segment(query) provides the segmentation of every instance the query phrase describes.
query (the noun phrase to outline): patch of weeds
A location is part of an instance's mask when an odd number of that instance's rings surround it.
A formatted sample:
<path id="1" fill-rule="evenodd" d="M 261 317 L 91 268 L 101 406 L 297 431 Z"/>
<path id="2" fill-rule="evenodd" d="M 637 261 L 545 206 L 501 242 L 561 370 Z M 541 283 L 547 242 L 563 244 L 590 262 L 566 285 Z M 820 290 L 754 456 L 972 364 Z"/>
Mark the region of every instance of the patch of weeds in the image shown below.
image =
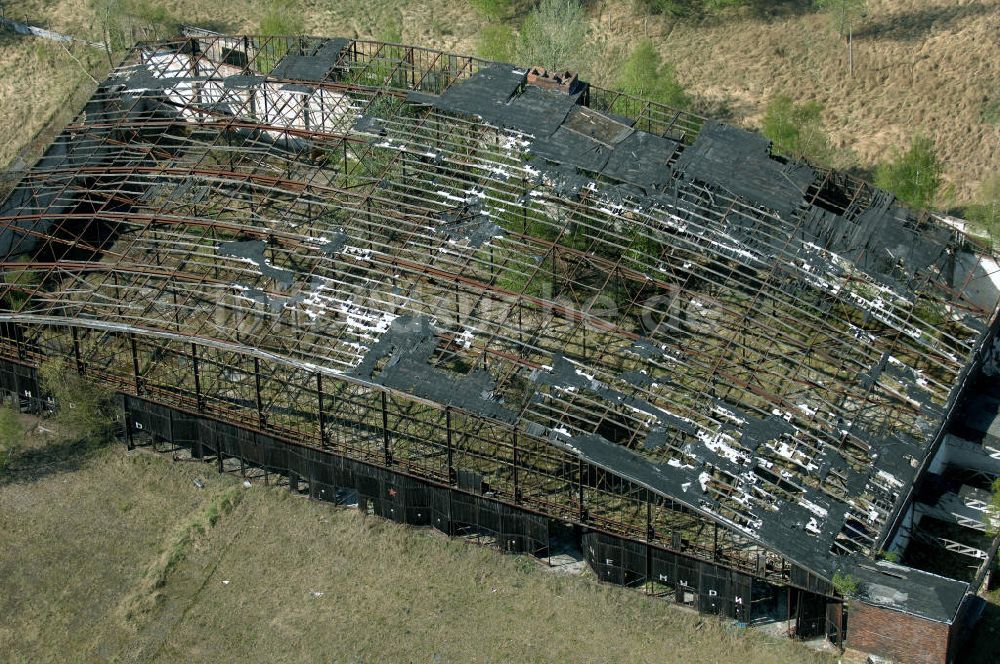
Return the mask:
<path id="1" fill-rule="evenodd" d="M 980 115 L 982 122 L 993 125 L 1000 124 L 1000 96 L 989 98 L 984 98 L 982 106 L 980 111 Z"/>
<path id="2" fill-rule="evenodd" d="M 22 441 L 24 430 L 19 420 L 18 415 L 10 405 L 2 405 L 0 409 L 0 473 L 5 472 L 13 458 L 17 453 Z"/>
<path id="3" fill-rule="evenodd" d="M 837 570 L 834 575 L 832 580 L 834 588 L 841 596 L 848 597 L 857 593 L 860 583 L 856 577 L 850 574 L 845 574 Z"/>
<path id="4" fill-rule="evenodd" d="M 128 621 L 134 621 L 151 610 L 161 598 L 161 589 L 165 586 L 170 575 L 187 556 L 192 546 L 198 538 L 203 537 L 213 528 L 224 515 L 231 513 L 244 497 L 244 492 L 241 487 L 229 487 L 213 496 L 206 506 L 192 514 L 168 539 L 159 557 L 150 565 L 136 589 L 125 598 L 123 605 L 124 618 Z"/>

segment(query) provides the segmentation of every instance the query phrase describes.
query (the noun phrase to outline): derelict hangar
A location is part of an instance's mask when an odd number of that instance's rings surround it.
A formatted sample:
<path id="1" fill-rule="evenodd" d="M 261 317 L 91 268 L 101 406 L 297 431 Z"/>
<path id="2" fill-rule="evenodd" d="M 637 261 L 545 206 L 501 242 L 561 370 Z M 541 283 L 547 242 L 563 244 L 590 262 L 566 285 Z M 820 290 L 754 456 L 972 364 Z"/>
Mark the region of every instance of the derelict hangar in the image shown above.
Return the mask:
<path id="1" fill-rule="evenodd" d="M 361 507 L 399 521 L 485 537 L 502 549 L 545 554 L 555 532 L 570 523 L 598 576 L 749 623 L 780 614 L 798 636 L 821 634 L 860 650 L 907 661 L 949 662 L 979 608 L 975 597 L 996 551 L 996 540 L 977 548 L 920 527 L 938 520 L 984 537 L 984 483 L 1000 473 L 1000 443 L 992 432 L 997 400 L 989 387 L 997 320 L 996 263 L 953 226 L 896 205 L 891 195 L 845 176 L 774 156 L 765 138 L 585 83 L 570 74 L 532 71 L 431 50 L 359 40 L 222 36 L 195 31 L 180 40 L 138 44 L 0 205 L 2 387 L 24 409 L 48 408 L 34 366 L 55 356 L 119 393 L 130 443 L 183 448 L 229 472 L 258 472 L 325 501 L 357 494 Z M 936 573 L 881 559 L 890 550 L 907 562 L 913 546 L 968 558 L 966 576 Z M 856 581 L 847 631 L 837 575 Z"/>

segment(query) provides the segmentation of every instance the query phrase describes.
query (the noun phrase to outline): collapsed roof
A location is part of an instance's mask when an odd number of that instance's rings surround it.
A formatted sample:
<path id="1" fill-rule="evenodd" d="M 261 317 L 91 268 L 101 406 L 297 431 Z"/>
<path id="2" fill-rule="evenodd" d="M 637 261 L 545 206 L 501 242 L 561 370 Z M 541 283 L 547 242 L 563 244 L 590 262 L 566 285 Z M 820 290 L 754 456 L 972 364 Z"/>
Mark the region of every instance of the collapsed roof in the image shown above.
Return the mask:
<path id="1" fill-rule="evenodd" d="M 902 208 L 883 190 L 779 156 L 762 136 L 583 85 L 564 90 L 527 84 L 527 72 L 512 66 L 419 51 L 421 68 L 386 54 L 381 45 L 338 39 L 297 39 L 270 51 L 230 37 L 138 45 L 0 207 L 7 272 L 29 256 L 45 287 L 28 288 L 2 320 L 125 330 L 249 350 L 294 366 L 385 387 L 505 423 L 694 509 L 829 579 L 838 562 L 831 554 L 872 554 L 888 535 L 913 481 L 932 453 L 976 353 L 991 334 L 997 305 L 991 265 L 960 233 L 928 216 Z"/>

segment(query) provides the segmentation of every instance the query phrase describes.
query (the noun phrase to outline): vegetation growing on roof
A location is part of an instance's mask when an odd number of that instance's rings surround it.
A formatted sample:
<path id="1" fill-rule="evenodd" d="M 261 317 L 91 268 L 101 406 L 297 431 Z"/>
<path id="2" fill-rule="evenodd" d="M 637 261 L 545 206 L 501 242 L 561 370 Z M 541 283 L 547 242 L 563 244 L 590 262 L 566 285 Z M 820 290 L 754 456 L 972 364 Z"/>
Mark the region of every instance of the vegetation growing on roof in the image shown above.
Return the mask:
<path id="1" fill-rule="evenodd" d="M 898 563 L 900 557 L 898 551 L 883 551 L 880 555 L 881 559 L 894 563 Z"/>
<path id="2" fill-rule="evenodd" d="M 100 275 L 62 278 L 38 305 L 101 317 L 118 330 L 130 324 L 231 341 L 280 355 L 277 361 L 186 348 L 141 334 L 134 350 L 126 334 L 83 341 L 88 370 L 165 401 L 191 397 L 192 353 L 201 368 L 200 398 L 208 412 L 244 413 L 263 430 L 295 431 L 302 441 L 317 441 L 317 420 L 307 367 L 331 370 L 323 390 L 332 396 L 336 375 L 374 357 L 364 376 L 401 380 L 422 399 L 450 403 L 419 380 L 424 370 L 458 385 L 473 367 L 489 374 L 473 395 L 483 403 L 501 393 L 519 425 L 518 460 L 530 443 L 545 451 L 549 435 L 590 437 L 610 455 L 625 447 L 666 472 L 658 491 L 691 499 L 699 490 L 715 501 L 704 507 L 776 542 L 792 526 L 774 506 L 795 502 L 786 472 L 814 498 L 844 501 L 853 473 L 870 473 L 872 460 L 850 430 L 912 432 L 923 404 L 903 407 L 885 391 L 899 383 L 926 402 L 943 401 L 971 343 L 959 337 L 954 356 L 934 357 L 943 380 L 923 386 L 918 381 L 940 339 L 882 334 L 909 320 L 914 303 L 884 287 L 880 268 L 858 265 L 801 240 L 802 217 L 754 208 L 758 189 L 732 196 L 742 173 L 694 176 L 680 164 L 671 190 L 661 188 L 657 204 L 644 188 L 623 186 L 636 172 L 575 165 L 580 144 L 546 145 L 529 131 L 572 102 L 554 93 L 519 124 L 499 129 L 484 116 L 497 105 L 477 97 L 504 75 L 512 89 L 522 89 L 524 72 L 491 68 L 467 78 L 474 59 L 421 58 L 406 47 L 360 41 L 352 44 L 342 87 L 361 117 L 324 137 L 281 136 L 288 118 L 269 116 L 265 132 L 240 145 L 214 140 L 218 126 L 191 127 L 202 139 L 179 159 L 169 153 L 160 157 L 168 171 L 211 160 L 234 171 L 208 184 L 198 173 L 184 172 L 207 193 L 190 212 L 203 225 L 242 223 L 260 246 L 252 256 L 228 253 L 177 226 L 150 229 L 129 245 L 141 276 L 113 282 Z M 390 460 L 418 473 L 441 473 L 443 428 L 431 426 L 441 409 L 407 407 L 405 394 L 395 396 L 402 409 Z M 353 446 L 346 453 L 389 455 L 372 447 L 397 405 L 380 406 L 375 391 L 360 391 L 356 405 L 323 422 Z M 635 131 L 593 108 L 577 112 L 601 131 L 639 143 L 618 153 L 619 161 L 638 161 L 670 142 L 645 115 L 684 116 L 635 101 Z M 480 473 L 498 495 L 516 495 L 526 475 L 505 475 L 493 434 L 477 437 L 467 469 Z M 642 513 L 614 506 L 612 497 L 586 486 L 586 509 L 615 515 L 623 532 L 647 532 Z M 777 179 L 788 171 L 764 154 L 761 140 L 732 129 L 728 149 L 754 148 L 748 163 Z M 935 256 L 946 228 L 930 227 L 918 238 L 908 226 L 885 228 Z M 426 76 L 440 77 L 455 95 L 415 95 L 402 102 L 401 89 Z M 818 475 L 819 449 L 836 441 L 839 479 L 821 485 Z M 817 523 L 826 510 L 816 503 L 810 532 L 832 538 L 838 523 Z M 422 320 L 418 339 L 396 337 L 401 316 Z M 734 470 L 754 456 L 763 462 L 752 487 Z M 942 298 L 957 297 L 935 281 L 910 282 L 906 293 L 922 288 Z M 825 191 L 845 200 L 859 195 L 848 181 L 832 180 Z M 867 488 L 851 497 L 861 516 L 878 495 Z M 524 466 L 524 473 L 558 476 L 559 455 L 551 464 Z M 218 302 L 219 307 L 190 315 L 184 300 Z M 290 273 L 298 291 L 275 286 L 275 270 Z M 200 278 L 180 284 L 164 276 L 164 268 Z M 120 181 L 101 180 L 93 192 L 115 194 Z M 420 364 L 390 363 L 409 347 Z M 749 549 L 735 547 L 722 555 L 740 564 Z M 48 347 L 71 349 L 67 328 Z M 569 494 L 559 487 L 546 500 L 561 507 Z M 864 542 L 840 538 L 833 544 L 863 550 Z M 76 133 L 82 140 L 101 129 L 92 122 Z M 609 472 L 633 473 L 609 455 Z M 341 430 L 358 427 L 372 430 L 361 440 Z M 470 405 L 469 422 L 493 416 Z M 462 113 L 455 100 L 478 89 Z M 136 206 L 162 207 L 160 193 Z M 710 149 L 695 140 L 686 156 Z M 341 151 L 335 140 L 341 132 L 351 135 Z M 704 535 L 691 534 L 691 547 L 704 544 Z M 801 205 L 798 188 L 786 197 Z M 303 50 L 321 39 L 302 38 Z M 272 175 L 292 186 L 273 186 Z M 897 361 L 886 370 L 886 351 Z"/>
<path id="3" fill-rule="evenodd" d="M 19 310 L 29 296 L 30 292 L 36 289 L 40 283 L 41 276 L 36 271 L 28 269 L 9 269 L 0 276 L 2 282 L 15 287 L 7 289 L 0 299 L 0 304 L 15 310 Z"/>
<path id="4" fill-rule="evenodd" d="M 859 579 L 854 575 L 838 571 L 833 574 L 832 583 L 837 593 L 846 598 L 853 596 L 857 593 L 860 583 Z"/>

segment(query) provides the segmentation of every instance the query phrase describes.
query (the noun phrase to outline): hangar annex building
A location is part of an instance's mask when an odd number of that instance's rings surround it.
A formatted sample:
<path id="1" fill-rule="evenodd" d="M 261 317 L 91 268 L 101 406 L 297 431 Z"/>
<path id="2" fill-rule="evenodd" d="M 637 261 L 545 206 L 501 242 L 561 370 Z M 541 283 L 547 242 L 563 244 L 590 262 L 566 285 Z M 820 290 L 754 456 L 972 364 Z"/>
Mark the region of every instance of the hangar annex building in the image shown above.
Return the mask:
<path id="1" fill-rule="evenodd" d="M 397 521 L 482 537 L 501 549 L 545 555 L 557 534 L 573 533 L 598 576 L 746 623 L 780 619 L 798 636 L 824 635 L 855 649 L 905 661 L 950 662 L 981 607 L 977 597 L 997 548 L 984 526 L 989 481 L 1000 473 L 995 374 L 998 282 L 991 255 L 943 220 L 898 206 L 891 195 L 840 174 L 781 158 L 761 136 L 589 84 L 571 74 L 530 70 L 414 47 L 345 39 L 224 36 L 196 31 L 174 41 L 137 44 L 0 205 L 0 386 L 27 411 L 53 407 L 37 380 L 37 365 L 54 357 L 117 392 L 130 442 L 187 451 L 227 472 L 255 473 L 332 503 L 357 498 L 361 507 Z"/>

